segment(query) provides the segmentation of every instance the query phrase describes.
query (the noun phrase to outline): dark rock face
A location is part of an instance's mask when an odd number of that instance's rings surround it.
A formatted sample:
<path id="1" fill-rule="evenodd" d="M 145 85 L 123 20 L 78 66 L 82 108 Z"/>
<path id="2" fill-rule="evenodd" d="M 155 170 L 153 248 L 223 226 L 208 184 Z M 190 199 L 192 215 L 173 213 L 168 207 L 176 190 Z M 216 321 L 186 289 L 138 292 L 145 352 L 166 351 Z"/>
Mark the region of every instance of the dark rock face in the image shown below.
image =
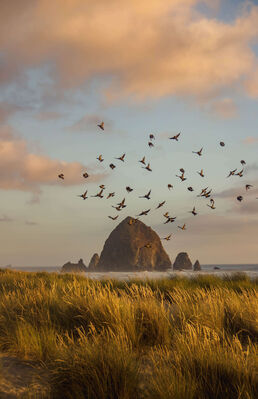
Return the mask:
<path id="1" fill-rule="evenodd" d="M 182 252 L 178 254 L 175 261 L 173 265 L 173 270 L 180 270 L 184 269 L 188 270 L 192 270 L 192 264 L 187 253 L 186 252 Z"/>
<path id="2" fill-rule="evenodd" d="M 127 217 L 112 231 L 105 243 L 100 258 L 98 266 L 98 270 L 111 271 L 129 271 L 152 270 L 165 270 L 171 266 L 171 262 L 161 243 L 159 236 L 149 227 L 139 220 L 129 217 Z"/>
<path id="3" fill-rule="evenodd" d="M 75 273 L 86 272 L 87 270 L 87 269 L 82 259 L 80 259 L 77 264 L 69 262 L 68 262 L 65 264 L 63 266 L 61 270 L 62 273 Z"/>
<path id="4" fill-rule="evenodd" d="M 98 266 L 99 260 L 100 259 L 98 254 L 96 252 L 92 257 L 90 262 L 88 268 L 89 271 L 93 271 L 96 270 L 97 266 Z"/>
<path id="5" fill-rule="evenodd" d="M 193 266 L 193 271 L 201 271 L 201 266 L 198 260 L 197 259 Z"/>

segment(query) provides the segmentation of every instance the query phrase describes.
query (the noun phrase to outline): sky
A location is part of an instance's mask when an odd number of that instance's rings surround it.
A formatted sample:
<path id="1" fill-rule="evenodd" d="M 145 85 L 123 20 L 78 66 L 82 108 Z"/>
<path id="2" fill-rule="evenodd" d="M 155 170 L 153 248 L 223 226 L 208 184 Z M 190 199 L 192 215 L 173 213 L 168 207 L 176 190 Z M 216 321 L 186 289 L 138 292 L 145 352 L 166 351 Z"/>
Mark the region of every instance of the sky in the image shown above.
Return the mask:
<path id="1" fill-rule="evenodd" d="M 93 2 L 89 0 L 1 0 L 0 7 L 0 246 L 0 266 L 59 266 L 82 257 L 87 265 L 94 252 L 100 253 L 107 238 L 115 226 L 127 216 L 134 216 L 151 207 L 151 212 L 140 219 L 154 229 L 161 238 L 172 233 L 171 240 L 162 244 L 173 262 L 178 252 L 186 251 L 192 260 L 205 264 L 228 263 L 258 263 L 257 239 L 258 235 L 258 117 L 258 1 L 234 0 L 97 0 Z M 206 186 L 211 187 L 216 209 L 212 211 L 207 205 L 210 201 L 196 196 Z M 226 178 L 231 169 L 241 170 L 241 159 L 246 161 L 243 177 Z M 127 206 L 121 213 L 111 208 L 125 197 Z M 144 156 L 151 165 L 152 172 L 145 171 L 138 161 Z M 91 198 L 99 191 L 100 184 L 105 184 L 105 199 Z M 175 223 L 164 224 L 165 210 L 177 218 Z M 155 134 L 154 148 L 148 148 L 149 133 Z M 181 182 L 176 176 L 183 167 L 187 181 Z M 79 197 L 87 188 L 89 197 L 85 202 Z M 164 199 L 167 203 L 159 211 L 154 208 Z M 181 132 L 178 143 L 168 138 Z M 97 126 L 103 120 L 106 129 L 102 132 Z M 151 189 L 151 200 L 141 199 Z M 115 198 L 106 199 L 107 193 L 115 191 Z M 191 152 L 202 148 L 201 158 Z M 186 223 L 187 231 L 181 231 L 177 226 Z M 114 158 L 126 154 L 124 163 Z M 124 188 L 128 185 L 134 189 L 129 195 Z M 197 217 L 190 214 L 194 205 L 198 213 Z M 239 194 L 245 198 L 241 203 L 235 199 Z M 101 163 L 96 159 L 101 153 L 105 160 Z M 86 171 L 91 175 L 86 180 L 81 175 Z M 254 186 L 245 192 L 245 183 Z M 204 169 L 204 179 L 196 173 Z M 109 167 L 110 162 L 117 166 L 113 171 Z M 187 189 L 190 185 L 195 189 L 191 194 Z M 117 215 L 118 219 L 114 221 L 107 217 Z M 173 184 L 173 189 L 168 190 L 167 183 Z M 64 172 L 64 181 L 57 177 Z M 225 141 L 225 148 L 218 144 Z"/>

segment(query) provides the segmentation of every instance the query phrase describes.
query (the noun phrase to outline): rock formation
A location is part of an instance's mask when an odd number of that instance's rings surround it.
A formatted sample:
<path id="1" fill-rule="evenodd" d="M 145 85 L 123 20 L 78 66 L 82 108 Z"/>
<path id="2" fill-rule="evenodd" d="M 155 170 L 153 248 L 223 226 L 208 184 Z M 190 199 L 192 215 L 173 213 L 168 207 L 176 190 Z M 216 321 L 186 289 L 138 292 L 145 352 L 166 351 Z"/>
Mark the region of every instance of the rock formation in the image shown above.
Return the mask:
<path id="1" fill-rule="evenodd" d="M 182 252 L 178 254 L 175 261 L 173 265 L 173 270 L 180 270 L 184 269 L 188 270 L 192 270 L 192 264 L 187 253 L 186 252 Z"/>
<path id="2" fill-rule="evenodd" d="M 88 269 L 88 271 L 95 271 L 98 265 L 99 261 L 99 259 L 100 259 L 98 254 L 96 252 L 92 257 L 89 264 Z"/>
<path id="3" fill-rule="evenodd" d="M 198 260 L 197 259 L 193 266 L 193 271 L 201 271 L 201 266 Z"/>
<path id="4" fill-rule="evenodd" d="M 62 273 L 75 273 L 86 272 L 87 270 L 87 269 L 81 258 L 78 262 L 79 263 L 74 263 L 68 262 L 65 264 L 63 266 L 61 270 Z"/>
<path id="5" fill-rule="evenodd" d="M 129 271 L 152 270 L 165 270 L 171 266 L 171 262 L 161 243 L 159 236 L 149 227 L 139 220 L 135 219 L 131 217 L 127 217 L 112 231 L 105 243 L 100 258 L 98 265 L 98 270 L 111 271 Z"/>

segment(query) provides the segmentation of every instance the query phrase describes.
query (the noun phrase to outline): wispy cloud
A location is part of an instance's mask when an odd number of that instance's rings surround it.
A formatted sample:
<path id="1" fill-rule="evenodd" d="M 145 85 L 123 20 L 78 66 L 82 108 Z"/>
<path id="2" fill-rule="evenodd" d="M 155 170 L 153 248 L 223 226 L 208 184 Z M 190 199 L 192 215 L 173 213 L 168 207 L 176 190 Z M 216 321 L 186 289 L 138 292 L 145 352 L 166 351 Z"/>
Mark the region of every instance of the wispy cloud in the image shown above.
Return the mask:
<path id="1" fill-rule="evenodd" d="M 250 137 L 246 137 L 243 141 L 242 140 L 243 144 L 249 145 L 256 144 L 258 143 L 258 137 L 248 136 Z"/>
<path id="2" fill-rule="evenodd" d="M 36 118 L 40 121 L 45 121 L 59 119 L 63 117 L 63 114 L 59 112 L 51 111 L 42 111 L 36 115 Z"/>
<path id="3" fill-rule="evenodd" d="M 0 22 L 0 50 L 3 54 L 0 82 L 5 83 L 14 81 L 30 68 L 48 65 L 51 58 L 51 80 L 57 90 L 78 88 L 99 76 L 111 81 L 110 87 L 105 91 L 107 98 L 118 98 L 125 95 L 140 99 L 151 97 L 156 98 L 168 95 L 180 95 L 194 97 L 221 93 L 225 88 L 240 87 L 252 96 L 258 96 L 258 87 L 257 58 L 251 44 L 258 34 L 258 7 L 254 5 L 239 13 L 234 21 L 228 22 L 209 17 L 196 8 L 202 0 L 125 0 L 121 8 L 121 0 L 115 0 L 91 2 L 83 0 L 76 0 L 63 2 L 57 1 L 39 0 L 36 5 L 30 0 L 24 0 L 22 4 L 22 19 L 19 12 L 20 6 L 17 2 L 8 1 L 1 5 Z M 218 111 L 228 117 L 234 113 L 233 105 L 229 103 L 222 109 L 217 105 Z M 206 4 L 213 6 L 215 0 L 206 0 Z M 45 24 L 46 18 L 48 22 L 47 30 Z"/>
<path id="4" fill-rule="evenodd" d="M 0 217 L 0 222 L 12 222 L 13 220 L 13 219 L 6 215 L 4 215 Z"/>

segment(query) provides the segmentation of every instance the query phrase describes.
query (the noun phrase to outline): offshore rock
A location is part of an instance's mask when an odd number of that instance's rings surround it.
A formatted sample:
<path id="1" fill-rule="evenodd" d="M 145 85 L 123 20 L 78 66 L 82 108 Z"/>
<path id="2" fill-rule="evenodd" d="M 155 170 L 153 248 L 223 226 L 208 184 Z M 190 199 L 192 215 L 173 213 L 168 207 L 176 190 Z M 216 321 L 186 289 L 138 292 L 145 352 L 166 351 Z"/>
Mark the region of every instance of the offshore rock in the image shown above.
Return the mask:
<path id="1" fill-rule="evenodd" d="M 193 271 L 201 271 L 201 266 L 198 260 L 197 259 L 193 266 Z"/>
<path id="2" fill-rule="evenodd" d="M 186 252 L 182 252 L 178 254 L 175 261 L 173 265 L 173 270 L 183 270 L 181 269 L 188 270 L 192 270 L 192 264 L 187 253 Z"/>
<path id="3" fill-rule="evenodd" d="M 98 254 L 96 252 L 92 257 L 89 264 L 88 269 L 88 271 L 95 271 L 98 265 L 99 261 L 99 259 L 100 259 Z"/>
<path id="4" fill-rule="evenodd" d="M 100 258 L 97 269 L 105 271 L 124 271 L 165 270 L 171 267 L 171 262 L 163 247 L 160 239 L 156 232 L 139 220 L 131 217 L 127 217 L 112 231 L 105 243 Z"/>
<path id="5" fill-rule="evenodd" d="M 74 263 L 68 262 L 62 266 L 61 272 L 64 273 L 77 273 L 86 272 L 87 270 L 87 268 L 83 262 L 83 260 L 81 259 L 77 262 L 79 263 Z"/>

